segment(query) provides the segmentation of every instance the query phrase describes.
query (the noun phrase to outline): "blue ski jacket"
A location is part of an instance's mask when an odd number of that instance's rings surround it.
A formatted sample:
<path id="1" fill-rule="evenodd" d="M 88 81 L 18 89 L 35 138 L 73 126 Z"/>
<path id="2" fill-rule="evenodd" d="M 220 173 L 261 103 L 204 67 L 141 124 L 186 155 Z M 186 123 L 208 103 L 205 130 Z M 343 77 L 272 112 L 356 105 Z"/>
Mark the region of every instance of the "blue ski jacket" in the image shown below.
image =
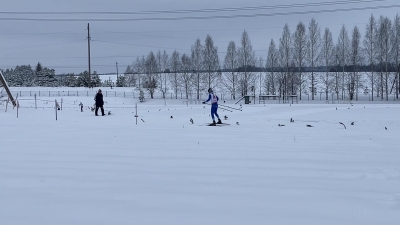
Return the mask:
<path id="1" fill-rule="evenodd" d="M 217 96 L 212 93 L 210 93 L 208 99 L 204 102 L 208 102 L 211 101 L 212 108 L 213 107 L 217 107 L 218 105 L 218 100 L 219 100 L 218 96 Z"/>

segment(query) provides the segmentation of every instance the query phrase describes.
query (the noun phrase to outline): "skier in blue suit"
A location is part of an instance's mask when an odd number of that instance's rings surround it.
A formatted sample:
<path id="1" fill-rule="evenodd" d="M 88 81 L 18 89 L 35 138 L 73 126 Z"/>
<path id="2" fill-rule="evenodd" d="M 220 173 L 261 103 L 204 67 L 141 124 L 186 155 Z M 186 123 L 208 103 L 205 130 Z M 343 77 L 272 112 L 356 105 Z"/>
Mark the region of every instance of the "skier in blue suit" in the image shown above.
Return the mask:
<path id="1" fill-rule="evenodd" d="M 205 104 L 207 102 L 211 101 L 211 116 L 213 120 L 213 123 L 210 125 L 222 124 L 222 123 L 219 116 L 217 112 L 218 108 L 218 100 L 219 100 L 218 96 L 214 94 L 212 88 L 209 88 L 208 90 L 209 96 L 207 100 L 202 103 Z M 216 124 L 215 119 L 215 115 L 218 119 L 218 121 Z"/>

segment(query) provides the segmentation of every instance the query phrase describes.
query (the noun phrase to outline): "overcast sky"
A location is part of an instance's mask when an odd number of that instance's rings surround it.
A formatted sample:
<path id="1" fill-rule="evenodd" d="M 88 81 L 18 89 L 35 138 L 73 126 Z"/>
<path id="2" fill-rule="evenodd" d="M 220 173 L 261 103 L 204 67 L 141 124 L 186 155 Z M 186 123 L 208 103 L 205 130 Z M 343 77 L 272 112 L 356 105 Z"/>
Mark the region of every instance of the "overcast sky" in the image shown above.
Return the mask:
<path id="1" fill-rule="evenodd" d="M 222 63 L 229 42 L 234 41 L 238 47 L 243 30 L 247 31 L 257 56 L 267 59 L 267 49 L 272 38 L 277 45 L 282 32 L 283 26 L 287 23 L 293 33 L 297 24 L 301 21 L 307 25 L 314 17 L 321 27 L 321 31 L 327 27 L 331 28 L 335 43 L 341 26 L 345 24 L 349 32 L 357 25 L 363 34 L 365 26 L 372 12 L 376 18 L 383 15 L 393 19 L 400 10 L 400 2 L 395 0 L 361 0 L 370 2 L 348 4 L 351 0 L 340 0 L 346 4 L 339 5 L 298 7 L 292 4 L 338 2 L 333 0 L 267 0 L 203 0 L 199 1 L 189 0 L 145 0 L 141 1 L 121 0 L 1 0 L 0 7 L 0 69 L 14 68 L 18 65 L 28 65 L 35 66 L 39 61 L 43 66 L 55 69 L 57 74 L 71 72 L 78 73 L 88 69 L 87 24 L 90 23 L 91 45 L 91 70 L 100 73 L 116 72 L 116 61 L 121 74 L 138 56 L 147 55 L 151 51 L 165 50 L 170 54 L 175 50 L 182 54 L 189 54 L 192 45 L 199 37 L 203 44 L 205 37 L 209 34 L 218 48 L 220 59 Z M 198 11 L 204 9 L 242 8 L 245 7 L 254 7 L 258 10 L 249 10 L 221 11 L 205 13 Z M 127 12 L 136 13 L 145 11 L 174 11 L 174 13 L 160 13 L 133 15 L 129 14 L 109 14 L 113 12 Z M 391 5 L 391 8 L 380 8 L 349 11 L 324 12 L 324 10 L 350 9 Z M 289 12 L 308 12 L 303 14 L 294 14 L 270 16 L 271 13 L 286 13 Z M 58 12 L 75 12 L 71 14 L 25 14 L 29 13 Z M 278 5 L 289 5 L 289 8 L 259 9 L 266 6 L 274 7 Z M 155 18 L 181 18 L 176 20 L 131 20 L 134 19 L 153 19 Z M 211 16 L 233 16 L 233 18 L 221 18 L 203 19 Z M 77 14 L 76 12 L 104 12 L 100 14 Z M 189 13 L 177 13 L 177 10 L 194 10 Z M 185 17 L 201 17 L 202 19 L 182 19 Z M 124 19 L 121 21 L 101 21 L 97 19 L 105 20 Z M 239 15 L 254 15 L 245 18 Z M 322 11 L 322 13 L 310 13 L 316 11 Z M 44 21 L 32 19 L 49 19 Z M 259 16 L 255 14 L 265 14 Z"/>

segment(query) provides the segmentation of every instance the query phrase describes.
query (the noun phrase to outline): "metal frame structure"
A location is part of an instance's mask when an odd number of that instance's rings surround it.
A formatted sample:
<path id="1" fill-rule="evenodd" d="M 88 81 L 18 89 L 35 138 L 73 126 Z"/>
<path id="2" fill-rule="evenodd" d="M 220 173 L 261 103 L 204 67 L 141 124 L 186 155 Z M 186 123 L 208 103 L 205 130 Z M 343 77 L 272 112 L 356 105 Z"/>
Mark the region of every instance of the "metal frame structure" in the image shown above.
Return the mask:
<path id="1" fill-rule="evenodd" d="M 13 97 L 8 85 L 1 71 L 0 72 L 0 82 L 5 90 L 6 90 L 8 97 L 11 101 L 14 107 L 18 106 L 17 105 L 16 101 Z"/>

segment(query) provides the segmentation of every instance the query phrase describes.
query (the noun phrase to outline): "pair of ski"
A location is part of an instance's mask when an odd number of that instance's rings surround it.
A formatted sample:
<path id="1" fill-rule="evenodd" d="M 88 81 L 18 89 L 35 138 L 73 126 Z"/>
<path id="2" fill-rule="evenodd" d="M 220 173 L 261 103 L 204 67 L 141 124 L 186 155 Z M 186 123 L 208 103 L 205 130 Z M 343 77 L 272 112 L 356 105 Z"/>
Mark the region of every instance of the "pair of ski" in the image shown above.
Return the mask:
<path id="1" fill-rule="evenodd" d="M 231 124 L 225 123 L 220 123 L 222 124 L 214 123 L 207 124 L 209 123 L 205 124 L 205 126 L 226 126 Z"/>

